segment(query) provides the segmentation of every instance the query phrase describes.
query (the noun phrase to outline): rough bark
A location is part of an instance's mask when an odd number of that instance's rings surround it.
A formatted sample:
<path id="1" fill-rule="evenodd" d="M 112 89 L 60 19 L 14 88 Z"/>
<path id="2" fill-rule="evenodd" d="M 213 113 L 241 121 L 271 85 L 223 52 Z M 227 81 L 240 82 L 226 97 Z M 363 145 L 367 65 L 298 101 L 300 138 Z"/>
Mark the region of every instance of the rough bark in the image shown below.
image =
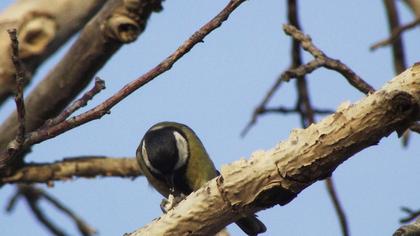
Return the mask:
<path id="1" fill-rule="evenodd" d="M 190 195 L 172 210 L 129 235 L 211 235 L 240 217 L 278 204 L 284 205 L 291 201 L 303 190 L 315 182 L 328 177 L 341 164 L 356 153 L 370 146 L 375 145 L 383 138 L 395 131 L 401 133 L 413 122 L 420 119 L 420 63 L 417 63 L 385 85 L 381 90 L 369 95 L 355 104 L 345 103 L 333 114 L 305 129 L 294 129 L 286 141 L 282 142 L 272 149 L 267 151 L 259 151 L 253 154 L 249 160 L 240 160 L 221 168 L 221 175 L 210 181 L 203 187 Z"/>
<path id="2" fill-rule="evenodd" d="M 18 37 L 20 44 L 20 51 L 19 53 L 27 71 L 27 78 L 34 74 L 39 65 L 63 44 L 74 34 L 81 29 L 88 20 L 98 11 L 106 0 L 92 0 L 84 1 L 64 0 L 51 2 L 51 0 L 27 0 L 23 1 L 17 1 L 6 9 L 0 15 L 0 52 L 10 52 L 10 41 L 6 29 L 16 28 L 19 34 Z M 14 90 L 15 85 L 14 78 L 14 71 L 9 53 L 2 53 L 0 56 L 0 106 Z"/>
<path id="3" fill-rule="evenodd" d="M 29 132 L 39 128 L 48 119 L 53 117 L 63 110 L 92 79 L 95 74 L 123 44 L 132 42 L 144 31 L 147 21 L 152 12 L 161 10 L 161 0 L 146 1 L 140 0 L 109 0 L 101 10 L 84 28 L 80 36 L 64 57 L 38 85 L 25 101 L 26 113 L 26 130 Z M 0 152 L 5 150 L 8 144 L 16 135 L 18 124 L 15 111 L 0 127 Z M 10 158 L 8 157 L 0 159 L 0 173 L 7 175 L 12 173 L 15 168 L 22 162 L 22 156 L 18 158 Z"/>

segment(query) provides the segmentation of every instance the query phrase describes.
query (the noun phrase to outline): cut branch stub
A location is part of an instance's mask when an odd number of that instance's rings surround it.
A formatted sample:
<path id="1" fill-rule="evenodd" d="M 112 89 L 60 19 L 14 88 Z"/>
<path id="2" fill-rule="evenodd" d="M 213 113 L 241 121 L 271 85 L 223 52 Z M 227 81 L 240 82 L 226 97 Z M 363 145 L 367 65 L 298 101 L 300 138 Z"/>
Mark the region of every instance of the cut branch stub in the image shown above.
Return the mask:
<path id="1" fill-rule="evenodd" d="M 148 1 L 130 0 L 125 0 L 123 5 L 116 9 L 112 15 L 101 25 L 101 29 L 108 38 L 118 41 L 122 43 L 129 43 L 135 41 L 140 33 L 144 31 L 147 21 L 145 20 L 151 11 L 158 12 L 162 9 L 161 1 L 157 0 L 146 2 Z"/>

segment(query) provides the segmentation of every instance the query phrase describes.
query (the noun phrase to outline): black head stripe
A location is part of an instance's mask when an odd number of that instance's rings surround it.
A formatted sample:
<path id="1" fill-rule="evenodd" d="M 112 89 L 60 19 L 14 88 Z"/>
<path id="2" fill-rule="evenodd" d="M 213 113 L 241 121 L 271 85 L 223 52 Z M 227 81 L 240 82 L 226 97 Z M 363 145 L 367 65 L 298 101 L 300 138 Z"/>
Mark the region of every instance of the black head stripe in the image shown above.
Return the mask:
<path id="1" fill-rule="evenodd" d="M 174 168 L 179 158 L 178 154 L 178 150 L 176 140 L 171 129 L 167 128 L 160 128 L 162 129 L 152 130 L 146 133 L 144 139 L 147 149 L 147 155 L 150 163 L 153 168 L 157 170 L 163 174 L 173 171 Z"/>

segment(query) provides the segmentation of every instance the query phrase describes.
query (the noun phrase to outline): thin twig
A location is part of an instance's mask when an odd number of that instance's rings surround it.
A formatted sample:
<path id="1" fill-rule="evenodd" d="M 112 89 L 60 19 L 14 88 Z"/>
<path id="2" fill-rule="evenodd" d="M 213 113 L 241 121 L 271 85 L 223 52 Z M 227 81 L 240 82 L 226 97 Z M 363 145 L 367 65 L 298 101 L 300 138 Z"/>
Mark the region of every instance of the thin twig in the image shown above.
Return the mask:
<path id="1" fill-rule="evenodd" d="M 391 33 L 391 36 L 388 38 L 380 41 L 374 44 L 370 47 L 370 50 L 375 50 L 381 47 L 383 47 L 392 44 L 398 39 L 400 39 L 401 36 L 403 32 L 404 32 L 415 27 L 420 24 L 420 17 L 419 17 L 414 20 L 404 25 L 399 26 L 398 28 L 394 28 Z"/>
<path id="2" fill-rule="evenodd" d="M 92 98 L 104 89 L 105 89 L 105 81 L 101 80 L 98 76 L 97 78 L 96 76 L 94 86 L 80 98 L 75 101 L 71 104 L 62 112 L 59 115 L 52 119 L 47 120 L 45 124 L 42 128 L 49 127 L 56 125 L 68 118 L 69 116 L 82 107 L 86 106 L 88 102 L 88 101 L 92 100 Z"/>
<path id="3" fill-rule="evenodd" d="M 328 69 L 334 70 L 344 76 L 349 83 L 357 89 L 362 92 L 366 94 L 371 93 L 375 91 L 373 87 L 366 82 L 352 70 L 340 61 L 335 59 L 331 59 L 313 44 L 311 38 L 300 31 L 293 26 L 285 24 L 283 27 L 285 33 L 289 35 L 300 42 L 303 49 L 313 55 L 316 58 L 312 61 L 295 69 L 289 70 L 283 73 L 282 77 L 286 82 L 290 79 L 310 73 L 314 70 L 322 66 Z"/>
<path id="4" fill-rule="evenodd" d="M 264 113 L 265 107 L 270 100 L 271 98 L 278 89 L 282 83 L 283 82 L 280 76 L 275 82 L 275 83 L 270 89 L 265 96 L 261 102 L 254 110 L 251 118 L 247 125 L 246 125 L 242 131 L 241 130 L 240 136 L 243 137 L 247 134 L 251 127 L 256 124 L 258 116 L 263 113 Z"/>
<path id="5" fill-rule="evenodd" d="M 420 210 L 417 210 L 415 211 L 407 207 L 401 207 L 401 210 L 406 213 L 407 213 L 407 216 L 403 218 L 400 219 L 400 223 L 407 223 L 415 219 L 420 216 Z"/>
<path id="6" fill-rule="evenodd" d="M 67 235 L 64 231 L 54 224 L 44 213 L 39 204 L 41 200 L 45 200 L 51 204 L 57 209 L 61 211 L 74 221 L 81 235 L 86 236 L 90 236 L 95 234 L 96 230 L 91 227 L 72 211 L 52 196 L 43 190 L 30 185 L 19 184 L 16 193 L 12 198 L 8 206 L 15 204 L 16 200 L 19 196 L 23 196 L 27 202 L 31 210 L 39 221 L 53 234 L 59 236 L 63 236 Z"/>
<path id="7" fill-rule="evenodd" d="M 264 108 L 261 112 L 260 114 L 271 113 L 292 114 L 295 113 L 302 113 L 302 112 L 299 107 L 290 108 L 286 107 L 280 106 L 278 107 L 272 107 Z M 327 109 L 321 109 L 313 108 L 313 113 L 319 115 L 328 115 L 334 113 L 335 111 Z"/>
<path id="8" fill-rule="evenodd" d="M 126 85 L 120 90 L 102 103 L 86 112 L 63 121 L 56 125 L 29 133 L 24 145 L 27 147 L 54 137 L 76 127 L 96 119 L 98 119 L 109 113 L 110 109 L 136 90 L 171 68 L 174 64 L 178 60 L 192 49 L 197 44 L 204 41 L 203 40 L 206 36 L 215 29 L 219 27 L 239 5 L 246 0 L 231 0 L 223 10 L 211 20 L 203 26 L 197 31 L 187 40 L 172 54 L 148 72 Z"/>
<path id="9" fill-rule="evenodd" d="M 70 218 L 74 221 L 80 233 L 84 236 L 88 236 L 96 234 L 96 230 L 90 226 L 70 209 L 65 206 L 56 199 L 50 195 L 46 192 L 41 190 L 42 196 L 42 197 L 56 207 L 56 208 L 64 213 Z"/>
<path id="10" fill-rule="evenodd" d="M 350 235 L 349 230 L 347 219 L 342 206 L 338 198 L 338 196 L 335 190 L 335 189 L 332 177 L 328 178 L 327 178 L 325 182 L 327 187 L 327 189 L 331 198 L 332 199 L 335 210 L 339 219 L 342 232 L 343 235 L 346 236 Z"/>
<path id="11" fill-rule="evenodd" d="M 17 112 L 18 122 L 18 128 L 17 133 L 12 145 L 9 146 L 9 152 L 14 152 L 18 151 L 22 148 L 25 138 L 25 108 L 23 94 L 23 89 L 25 82 L 25 74 L 23 66 L 21 61 L 19 57 L 19 43 L 17 37 L 17 33 L 16 29 L 9 29 L 7 31 L 9 35 L 11 42 L 12 55 L 11 56 L 15 69 L 15 81 L 16 85 L 15 100 Z"/>
<path id="12" fill-rule="evenodd" d="M 98 176 L 135 178 L 141 175 L 141 172 L 135 158 L 112 158 L 101 156 L 85 156 L 79 157 L 67 158 L 63 160 L 52 163 L 45 163 L 27 164 L 23 167 L 19 169 L 11 176 L 0 178 L 0 184 L 25 183 L 45 183 L 51 185 L 53 181 L 63 181 L 81 177 L 86 178 L 93 178 Z"/>
<path id="13" fill-rule="evenodd" d="M 53 235 L 58 236 L 66 236 L 67 234 L 61 229 L 57 226 L 49 219 L 46 216 L 39 206 L 39 201 L 42 196 L 41 195 L 40 190 L 28 185 L 20 185 L 19 187 L 19 191 L 20 193 L 24 198 L 27 202 L 30 208 L 32 213 L 35 215 L 36 219 L 50 231 Z"/>
<path id="14" fill-rule="evenodd" d="M 398 74 L 402 73 L 406 68 L 405 55 L 403 44 L 401 38 L 396 38 L 392 43 L 393 60 L 394 64 L 395 73 Z M 384 3 L 386 11 L 388 16 L 389 26 L 390 32 L 392 32 L 400 27 L 398 11 L 397 12 L 395 0 L 384 0 Z"/>
<path id="15" fill-rule="evenodd" d="M 19 190 L 17 187 L 15 193 L 11 196 L 9 200 L 6 208 L 6 212 L 11 213 L 14 209 L 16 205 L 17 201 L 21 196 L 20 192 L 17 190 Z"/>

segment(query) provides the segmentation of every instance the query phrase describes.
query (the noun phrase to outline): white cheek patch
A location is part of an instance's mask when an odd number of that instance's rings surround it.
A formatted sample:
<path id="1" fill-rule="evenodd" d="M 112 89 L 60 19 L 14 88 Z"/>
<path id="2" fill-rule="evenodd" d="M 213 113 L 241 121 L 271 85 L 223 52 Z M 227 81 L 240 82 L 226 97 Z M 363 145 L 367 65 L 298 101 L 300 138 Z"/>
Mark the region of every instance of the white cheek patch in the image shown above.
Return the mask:
<path id="1" fill-rule="evenodd" d="M 186 164 L 188 157 L 189 154 L 188 149 L 188 145 L 187 141 L 179 132 L 175 131 L 174 130 L 173 134 L 175 138 L 177 146 L 178 152 L 178 160 L 174 168 L 175 170 L 178 169 Z"/>
<path id="2" fill-rule="evenodd" d="M 148 157 L 147 152 L 145 145 L 145 143 L 143 140 L 142 147 L 142 156 L 146 166 L 153 172 L 157 174 L 161 174 L 159 170 L 155 169 L 151 164 Z"/>

